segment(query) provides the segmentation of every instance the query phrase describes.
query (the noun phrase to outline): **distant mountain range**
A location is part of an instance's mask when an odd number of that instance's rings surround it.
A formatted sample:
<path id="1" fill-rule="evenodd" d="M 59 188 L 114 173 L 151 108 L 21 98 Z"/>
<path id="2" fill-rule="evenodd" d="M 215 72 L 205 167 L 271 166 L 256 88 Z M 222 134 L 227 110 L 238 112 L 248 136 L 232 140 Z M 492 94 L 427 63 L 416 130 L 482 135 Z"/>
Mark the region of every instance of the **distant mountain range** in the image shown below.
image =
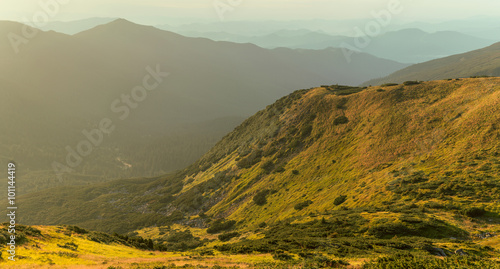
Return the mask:
<path id="1" fill-rule="evenodd" d="M 76 34 L 83 31 L 88 30 L 97 26 L 109 23 L 117 19 L 118 18 L 90 18 L 86 19 L 71 21 L 53 21 L 48 23 L 43 27 L 39 29 L 46 31 L 50 31 L 50 30 L 70 35 Z"/>
<path id="2" fill-rule="evenodd" d="M 363 85 L 379 85 L 385 83 L 401 83 L 405 81 L 416 80 L 430 80 L 443 79 L 458 78 L 476 76 L 500 76 L 500 43 L 496 43 L 488 47 L 481 49 L 461 54 L 451 56 L 411 66 L 396 72 L 386 77 L 368 81 Z"/>
<path id="3" fill-rule="evenodd" d="M 402 29 L 404 30 L 395 31 L 382 34 L 375 37 L 357 38 L 345 36 L 334 36 L 323 33 L 306 30 L 282 30 L 270 34 L 259 36 L 249 36 L 230 34 L 222 32 L 178 32 L 188 36 L 209 38 L 215 40 L 222 40 L 243 43 L 252 43 L 267 48 L 285 47 L 292 48 L 315 49 L 322 49 L 330 47 L 342 47 L 354 49 L 380 57 L 406 63 L 418 63 L 459 53 L 465 52 L 487 46 L 493 44 L 493 40 L 479 38 L 457 32 L 449 31 L 442 31 L 434 33 L 428 33 L 418 29 Z M 364 45 L 362 47 L 356 47 L 357 41 Z"/>
<path id="4" fill-rule="evenodd" d="M 430 24 L 430 23 L 417 22 L 391 25 L 375 37 L 359 38 L 362 47 L 356 46 L 356 40 L 352 37 L 355 33 L 354 27 L 362 28 L 368 22 L 361 20 L 355 20 L 346 22 L 326 21 L 320 20 L 316 21 L 262 22 L 226 22 L 170 24 L 157 25 L 158 28 L 191 37 L 203 37 L 218 41 L 255 44 L 264 48 L 275 48 L 282 47 L 320 50 L 331 47 L 344 47 L 357 50 L 383 58 L 405 63 L 419 63 L 456 54 L 462 53 L 488 46 L 500 40 L 500 28 L 494 27 L 495 19 L 473 19 L 454 21 Z M 41 29 L 70 34 L 74 34 L 113 21 L 113 18 L 91 18 L 87 19 L 65 22 L 52 22 Z"/>
<path id="5" fill-rule="evenodd" d="M 0 63 L 0 89 L 8 99 L 2 99 L 2 122 L 11 122 L 11 131 L 1 133 L 2 159 L 18 159 L 30 179 L 21 190 L 25 192 L 63 184 L 84 184 L 113 178 L 163 174 L 189 165 L 215 144 L 217 140 L 248 116 L 294 89 L 324 84 L 358 84 L 364 81 L 389 74 L 408 65 L 364 54 L 357 54 L 350 63 L 346 61 L 343 50 L 327 49 L 319 51 L 283 49 L 267 50 L 254 45 L 212 41 L 202 38 L 191 38 L 120 19 L 71 36 L 51 31 L 25 37 L 22 30 L 34 30 L 13 22 L 0 22 L 0 35 L 11 37 L 0 40 L 2 59 Z M 105 138 L 103 143 L 71 173 L 65 173 L 62 181 L 58 180 L 52 168 L 55 161 L 64 165 L 69 152 L 67 145 L 75 151 L 79 142 L 86 139 L 82 132 L 94 129 L 105 118 L 112 119 L 117 131 Z M 169 77 L 159 77 L 157 89 L 146 94 L 136 91 L 132 104 L 127 103 L 134 89 L 144 83 L 145 78 L 150 85 L 155 85 L 154 77 L 167 72 Z M 126 120 L 118 119 L 126 115 Z"/>

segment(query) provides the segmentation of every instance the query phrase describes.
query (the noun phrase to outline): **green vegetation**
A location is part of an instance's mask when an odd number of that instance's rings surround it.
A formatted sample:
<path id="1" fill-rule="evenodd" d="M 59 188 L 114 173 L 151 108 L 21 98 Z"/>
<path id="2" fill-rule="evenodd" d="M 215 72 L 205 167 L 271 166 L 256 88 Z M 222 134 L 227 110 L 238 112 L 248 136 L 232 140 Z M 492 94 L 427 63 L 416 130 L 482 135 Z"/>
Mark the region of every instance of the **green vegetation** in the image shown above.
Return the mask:
<path id="1" fill-rule="evenodd" d="M 396 83 L 386 83 L 379 86 L 384 87 L 398 86 L 400 84 Z"/>
<path id="2" fill-rule="evenodd" d="M 267 195 L 271 192 L 268 190 L 261 190 L 263 191 L 259 191 L 253 198 L 254 203 L 260 206 L 265 205 L 267 202 L 267 198 L 266 200 Z"/>
<path id="3" fill-rule="evenodd" d="M 219 219 L 219 220 L 214 221 L 207 230 L 207 233 L 214 234 L 224 231 L 232 229 L 236 223 L 236 221 L 232 220 L 224 221 L 223 219 Z"/>
<path id="4" fill-rule="evenodd" d="M 340 116 L 336 118 L 335 119 L 333 122 L 334 125 L 339 125 L 346 124 L 350 121 L 349 120 L 346 116 Z"/>
<path id="5" fill-rule="evenodd" d="M 231 239 L 240 235 L 238 232 L 227 232 L 229 233 L 225 233 L 218 235 L 218 239 L 223 242 L 225 242 L 231 240 Z"/>
<path id="6" fill-rule="evenodd" d="M 181 251 L 206 258 L 210 255 L 248 255 L 257 259 L 263 255 L 274 266 L 345 266 L 344 262 L 361 266 L 363 261 L 371 261 L 365 266 L 398 266 L 397 261 L 391 261 L 395 255 L 412 255 L 415 264 L 438 264 L 435 257 L 447 257 L 451 260 L 465 252 L 471 264 L 494 264 L 500 248 L 499 234 L 500 208 L 496 202 L 500 197 L 500 149 L 498 145 L 500 114 L 497 95 L 500 90 L 499 78 L 423 82 L 418 84 L 369 88 L 346 96 L 337 94 L 330 88 L 301 90 L 283 98 L 247 120 L 223 139 L 195 164 L 174 174 L 160 177 L 115 181 L 109 184 L 45 192 L 19 198 L 26 207 L 26 223 L 44 220 L 56 222 L 70 216 L 74 223 L 85 228 L 71 228 L 75 233 L 103 244 L 128 244 L 136 249 Z M 107 229 L 135 238 L 129 231 L 146 227 L 163 229 L 136 241 L 89 232 L 94 229 Z M 45 207 L 31 212 L 39 198 L 47 202 Z M 80 251 L 82 245 L 76 242 Z"/>
<path id="7" fill-rule="evenodd" d="M 343 203 L 347 200 L 347 196 L 345 195 L 341 195 L 336 198 L 335 199 L 333 203 L 333 204 L 338 206 L 339 205 Z"/>
<path id="8" fill-rule="evenodd" d="M 417 85 L 421 83 L 422 82 L 416 81 L 406 81 L 402 83 L 404 84 L 403 85 L 407 86 L 410 85 Z"/>
<path id="9" fill-rule="evenodd" d="M 405 254 L 403 255 L 398 255 L 377 259 L 376 261 L 366 264 L 361 268 L 367 269 L 404 268 L 414 268 L 437 269 L 447 268 L 452 269 L 484 268 L 489 268 L 493 269 L 500 268 L 500 262 L 484 260 L 476 257 L 461 257 L 453 256 L 442 259 L 427 257 L 417 257 L 410 254 Z"/>
<path id="10" fill-rule="evenodd" d="M 307 207 L 313 203 L 312 201 L 308 200 L 307 201 L 301 202 L 295 205 L 294 208 L 294 209 L 299 211 Z"/>

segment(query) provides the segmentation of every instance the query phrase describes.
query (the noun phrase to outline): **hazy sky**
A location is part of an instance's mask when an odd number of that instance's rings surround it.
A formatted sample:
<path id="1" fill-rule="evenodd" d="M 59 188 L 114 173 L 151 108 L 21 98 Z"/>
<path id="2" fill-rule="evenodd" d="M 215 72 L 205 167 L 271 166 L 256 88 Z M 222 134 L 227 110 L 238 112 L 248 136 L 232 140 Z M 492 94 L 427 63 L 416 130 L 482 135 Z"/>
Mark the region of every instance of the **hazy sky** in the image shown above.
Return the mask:
<path id="1" fill-rule="evenodd" d="M 29 21 L 42 8 L 38 3 L 60 2 L 60 10 L 53 15 L 50 19 L 64 21 L 95 17 L 121 17 L 138 22 L 151 23 L 163 23 L 175 18 L 181 18 L 203 20 L 218 20 L 219 17 L 214 7 L 216 3 L 222 8 L 232 4 L 234 8 L 223 15 L 226 20 L 258 20 L 267 19 L 281 20 L 304 19 L 348 19 L 369 18 L 372 11 L 384 10 L 390 1 L 399 1 L 404 9 L 402 13 L 398 15 L 399 19 L 427 21 L 438 21 L 465 18 L 477 16 L 500 16 L 500 0 L 351 0 L 0 0 L 0 20 L 10 20 L 23 21 L 26 17 Z"/>

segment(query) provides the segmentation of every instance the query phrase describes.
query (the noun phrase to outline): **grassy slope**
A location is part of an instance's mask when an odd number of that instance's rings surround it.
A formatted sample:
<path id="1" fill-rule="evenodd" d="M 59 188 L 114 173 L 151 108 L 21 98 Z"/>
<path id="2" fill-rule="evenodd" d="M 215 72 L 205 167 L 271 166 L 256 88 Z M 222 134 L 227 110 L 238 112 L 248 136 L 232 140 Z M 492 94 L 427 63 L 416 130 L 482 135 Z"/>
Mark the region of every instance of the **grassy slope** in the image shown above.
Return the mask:
<path id="1" fill-rule="evenodd" d="M 438 247 L 450 253 L 459 248 L 481 257 L 498 256 L 499 243 L 498 237 L 482 240 L 475 239 L 474 234 L 486 232 L 499 233 L 500 213 L 498 176 L 500 169 L 499 129 L 500 78 L 481 78 L 426 82 L 416 85 L 353 89 L 353 94 L 343 95 L 347 90 L 337 86 L 298 91 L 253 116 L 228 135 L 194 165 L 173 175 L 150 179 L 123 180 L 84 188 L 59 189 L 21 197 L 18 202 L 25 208 L 22 217 L 25 223 L 78 224 L 96 229 L 123 232 L 142 227 L 159 226 L 136 232 L 161 242 L 162 225 L 177 223 L 184 225 L 173 229 L 190 229 L 194 235 L 209 240 L 217 239 L 216 235 L 208 234 L 205 228 L 213 225 L 215 218 L 235 219 L 237 235 L 226 244 L 217 240 L 208 242 L 199 251 L 215 249 L 230 253 L 258 254 L 262 247 L 269 248 L 262 253 L 286 251 L 298 262 L 301 251 L 288 238 L 300 246 L 314 244 L 313 251 L 332 258 L 347 258 L 351 264 L 361 264 L 365 260 L 401 252 L 397 246 L 408 247 L 413 255 L 428 255 L 429 248 Z M 486 213 L 478 217 L 467 217 L 464 210 L 473 207 L 484 207 Z M 262 190 L 269 190 L 264 203 L 258 206 L 253 199 Z M 347 196 L 343 204 L 333 202 L 341 195 Z M 297 203 L 309 201 L 308 206 L 297 208 Z M 241 258 L 245 260 L 261 257 L 252 255 Z M 337 120 L 343 116 L 348 118 L 348 123 Z M 403 231 L 389 230 L 403 226 Z M 44 200 L 44 207 L 35 206 Z"/>
<path id="2" fill-rule="evenodd" d="M 484 157 L 477 166 L 488 163 L 495 164 L 491 174 L 497 175 L 500 158 L 494 154 L 500 150 L 496 142 L 498 138 L 497 124 L 500 106 L 498 79 L 468 80 L 448 82 L 438 81 L 415 86 L 398 86 L 387 88 L 385 92 L 378 92 L 373 88 L 349 97 L 344 109 L 337 108 L 340 98 L 324 89 L 317 89 L 306 94 L 300 104 L 292 107 L 290 112 L 283 115 L 280 120 L 284 126 L 282 130 L 299 129 L 312 123 L 313 128 L 310 136 L 304 139 L 305 148 L 293 155 L 284 167 L 285 171 L 281 173 L 265 175 L 258 165 L 243 171 L 241 181 L 258 176 L 263 177 L 245 192 L 233 199 L 227 198 L 208 211 L 214 215 L 223 214 L 257 223 L 263 219 L 278 220 L 292 216 L 297 212 L 292 208 L 297 201 L 312 200 L 315 205 L 306 209 L 304 213 L 331 209 L 333 200 L 340 195 L 348 195 L 347 206 L 379 206 L 393 198 L 393 193 L 385 191 L 386 184 L 395 179 L 391 172 L 395 170 L 422 171 L 429 175 L 431 181 L 444 176 L 444 171 L 461 172 L 480 173 L 477 168 L 456 163 L 458 159 L 472 160 L 478 155 Z M 269 200 L 269 204 L 264 207 L 256 207 L 251 200 L 251 194 L 265 188 L 279 190 Z M 334 127 L 334 119 L 342 115 L 348 116 L 350 123 Z M 485 188 L 492 199 L 498 198 L 498 189 Z M 274 140 L 282 138 L 290 139 L 289 133 L 281 131 Z M 313 122 L 302 120 L 312 114 L 318 115 Z M 492 210 L 498 212 L 498 204 L 490 203 Z M 280 160 L 274 155 L 267 157 L 275 162 Z M 299 175 L 292 174 L 292 170 L 299 170 Z M 262 141 L 255 142 L 255 148 Z M 227 197 L 232 197 L 230 191 Z"/>
<path id="3" fill-rule="evenodd" d="M 463 180 L 469 183 L 473 193 L 452 196 L 454 202 L 466 204 L 472 202 L 486 205 L 491 212 L 498 212 L 499 205 L 486 199 L 498 199 L 498 186 L 486 184 L 484 188 L 474 183 L 475 177 L 486 176 L 489 182 L 497 178 L 500 163 L 497 126 L 499 114 L 499 78 L 427 82 L 419 85 L 385 87 L 382 92 L 379 87 L 369 88 L 359 93 L 342 97 L 325 88 L 298 92 L 281 100 L 252 117 L 228 135 L 194 165 L 176 174 L 156 179 L 134 180 L 122 180 L 96 186 L 60 189 L 28 195 L 20 198 L 26 210 L 22 220 L 29 224 L 56 224 L 60 223 L 77 224 L 94 229 L 123 231 L 138 227 L 165 223 L 172 214 L 185 217 L 205 211 L 208 215 L 243 220 L 246 225 L 255 225 L 264 220 L 274 221 L 297 215 L 338 208 L 331 202 L 340 195 L 348 195 L 345 206 L 381 206 L 387 203 L 427 200 L 398 194 L 385 189 L 389 182 L 403 180 L 405 175 L 420 171 L 432 182 L 448 181 L 452 183 Z M 251 199 L 261 189 L 276 190 L 265 206 L 256 206 Z M 264 156 L 255 158 L 256 163 L 248 168 L 239 168 L 236 162 L 260 152 Z M 314 204 L 299 212 L 293 208 L 295 203 L 311 200 Z M 346 124 L 334 125 L 335 118 L 345 115 L 350 121 Z M 270 171 L 266 172 L 260 165 L 269 160 Z M 43 209 L 35 205 L 44 200 Z"/>

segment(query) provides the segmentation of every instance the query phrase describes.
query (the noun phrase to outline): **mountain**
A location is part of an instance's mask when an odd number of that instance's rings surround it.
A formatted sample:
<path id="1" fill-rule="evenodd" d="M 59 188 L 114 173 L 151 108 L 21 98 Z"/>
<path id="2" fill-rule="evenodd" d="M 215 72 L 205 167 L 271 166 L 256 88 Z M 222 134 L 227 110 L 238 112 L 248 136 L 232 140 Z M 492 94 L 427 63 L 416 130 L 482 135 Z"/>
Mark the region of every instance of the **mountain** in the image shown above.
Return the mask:
<path id="1" fill-rule="evenodd" d="M 116 18 L 89 18 L 87 19 L 78 20 L 72 21 L 52 21 L 48 23 L 43 27 L 39 28 L 42 30 L 47 31 L 53 31 L 66 34 L 71 35 L 96 27 L 96 26 L 106 24 L 116 20 Z"/>
<path id="2" fill-rule="evenodd" d="M 395 25 L 396 28 L 418 28 L 428 32 L 449 31 L 455 31 L 482 38 L 486 39 L 495 40 L 500 40 L 500 33 L 498 25 L 500 21 L 499 17 L 476 16 L 457 20 L 443 21 L 441 22 L 433 23 L 418 21 L 404 24 L 400 25 Z"/>
<path id="3" fill-rule="evenodd" d="M 484 208 L 493 224 L 500 221 L 494 201 L 498 195 L 498 177 L 500 158 L 498 119 L 500 78 L 479 78 L 428 82 L 418 84 L 361 88 L 333 86 L 298 91 L 280 100 L 246 120 L 193 165 L 174 174 L 155 178 L 126 179 L 93 186 L 54 189 L 18 197 L 23 207 L 22 222 L 28 224 L 75 224 L 94 229 L 123 232 L 142 227 L 180 223 L 204 227 L 209 220 L 221 218 L 238 221 L 240 229 L 250 229 L 262 223 L 275 224 L 288 220 L 346 208 L 368 210 L 376 215 L 382 212 L 398 212 L 409 205 L 427 212 L 420 216 L 425 223 L 429 217 L 440 215 L 445 222 L 434 227 L 449 237 L 460 237 L 473 232 L 469 227 L 454 222 L 449 218 L 473 208 Z M 40 201 L 44 201 L 44 208 L 38 207 Z"/>
<path id="4" fill-rule="evenodd" d="M 342 47 L 357 50 L 383 58 L 405 63 L 418 63 L 480 48 L 493 44 L 493 40 L 480 38 L 454 31 L 440 31 L 432 33 L 427 32 L 414 28 L 409 28 L 380 34 L 374 37 L 364 36 L 357 38 L 339 35 L 335 36 L 324 33 L 307 30 L 281 30 L 269 34 L 258 36 L 250 36 L 236 35 L 218 32 L 186 32 L 185 34 L 195 37 L 204 37 L 216 40 L 222 40 L 243 43 L 251 43 L 266 48 L 275 48 L 280 47 L 310 49 L 323 49 L 331 47 Z M 361 42 L 362 47 L 356 45 L 356 42 Z"/>
<path id="5" fill-rule="evenodd" d="M 196 260 L 213 264 L 215 258 L 243 260 L 258 267 L 278 263 L 284 268 L 302 265 L 372 268 L 428 268 L 437 263 L 444 268 L 451 268 L 456 264 L 466 264 L 464 268 L 498 268 L 500 220 L 498 207 L 500 162 L 499 129 L 500 78 L 470 78 L 447 81 L 435 81 L 401 85 L 360 88 L 335 85 L 296 91 L 255 114 L 227 135 L 193 165 L 174 174 L 152 178 L 125 179 L 90 186 L 58 188 L 17 197 L 16 202 L 24 207 L 18 221 L 25 224 L 76 224 L 91 229 L 128 234 L 111 236 L 97 233 L 85 236 L 62 232 L 73 239 L 62 237 L 60 245 L 77 238 L 84 245 L 90 240 L 122 249 L 138 235 L 147 239 L 141 248 L 184 252 L 196 256 Z M 155 252 L 153 259 L 157 260 L 165 254 Z M 83 231 L 71 226 L 71 231 Z"/>
<path id="6" fill-rule="evenodd" d="M 301 50 L 266 50 L 251 44 L 239 44 L 186 37 L 149 26 L 142 26 L 120 19 L 71 36 L 53 31 L 39 31 L 15 22 L 0 22 L 0 34 L 9 37 L 1 40 L 0 87 L 8 98 L 2 100 L 4 114 L 0 115 L 0 120 L 11 123 L 11 131 L 1 133 L 2 161 L 16 160 L 29 180 L 23 181 L 20 191 L 25 193 L 59 185 L 82 185 L 118 178 L 161 175 L 187 166 L 195 161 L 245 118 L 294 89 L 317 84 L 348 83 L 357 84 L 372 78 L 383 76 L 407 66 L 364 54 L 347 63 L 340 50 L 307 51 Z M 97 129 L 103 123 L 113 130 L 112 134 L 104 134 Z M 140 88 L 141 85 L 150 85 L 151 91 Z M 98 146 L 89 145 L 94 140 Z"/>
<path id="7" fill-rule="evenodd" d="M 481 48 L 492 44 L 497 40 L 483 39 L 453 31 L 441 31 L 430 33 L 417 29 L 405 29 L 397 31 L 391 32 L 383 34 L 372 39 L 366 48 L 360 50 L 380 57 L 407 63 L 419 63 L 451 55 L 465 52 Z M 348 44 L 354 45 L 351 40 Z"/>
<path id="8" fill-rule="evenodd" d="M 418 80 L 430 80 L 478 76 L 500 76 L 500 43 L 496 43 L 488 47 L 481 49 L 461 54 L 451 56 L 411 66 L 396 72 L 386 77 L 365 82 L 364 85 L 377 85 L 385 83 L 401 83 L 405 81 Z"/>

